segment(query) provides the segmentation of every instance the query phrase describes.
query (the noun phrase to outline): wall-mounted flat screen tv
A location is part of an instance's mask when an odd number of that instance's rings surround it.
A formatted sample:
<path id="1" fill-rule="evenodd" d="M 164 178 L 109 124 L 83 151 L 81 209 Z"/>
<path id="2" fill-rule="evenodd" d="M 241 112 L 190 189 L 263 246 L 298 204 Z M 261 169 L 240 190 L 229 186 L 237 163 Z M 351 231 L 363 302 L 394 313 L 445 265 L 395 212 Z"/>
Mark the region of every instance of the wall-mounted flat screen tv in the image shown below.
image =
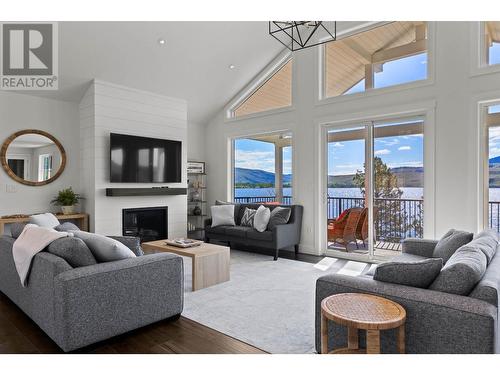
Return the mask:
<path id="1" fill-rule="evenodd" d="M 110 181 L 115 182 L 138 183 L 166 183 L 181 182 L 182 169 L 182 143 L 179 141 L 110 133 Z"/>

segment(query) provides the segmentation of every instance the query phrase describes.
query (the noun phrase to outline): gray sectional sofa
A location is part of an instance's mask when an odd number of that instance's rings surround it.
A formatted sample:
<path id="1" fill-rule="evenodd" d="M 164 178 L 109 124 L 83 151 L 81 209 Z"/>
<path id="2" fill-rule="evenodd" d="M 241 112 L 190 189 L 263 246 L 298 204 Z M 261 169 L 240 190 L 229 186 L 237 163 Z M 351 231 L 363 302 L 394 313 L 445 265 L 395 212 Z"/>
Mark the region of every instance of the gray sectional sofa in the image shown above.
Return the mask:
<path id="1" fill-rule="evenodd" d="M 12 247 L 15 239 L 9 236 L 0 236 L 0 290 L 20 308 L 66 352 L 71 351 L 161 320 L 179 316 L 183 308 L 183 263 L 181 257 L 167 253 L 144 255 L 133 258 L 76 268 L 71 267 L 63 258 L 44 251 L 37 254 L 33 260 L 27 287 L 22 287 L 12 256 Z"/>
<path id="2" fill-rule="evenodd" d="M 287 224 L 278 225 L 272 230 L 267 230 L 263 232 L 259 232 L 250 227 L 240 226 L 241 220 L 244 214 L 245 208 L 257 209 L 261 204 L 242 204 L 234 203 L 235 207 L 234 213 L 236 226 L 222 226 L 212 227 L 210 218 L 205 221 L 205 242 L 210 242 L 210 240 L 217 240 L 237 244 L 244 244 L 245 246 L 271 249 L 275 251 L 274 260 L 277 260 L 281 249 L 294 248 L 295 253 L 298 253 L 301 233 L 303 210 L 303 206 L 299 205 L 279 205 L 282 207 L 291 207 L 291 215 Z M 278 206 L 270 205 L 262 204 L 272 210 Z"/>
<path id="3" fill-rule="evenodd" d="M 478 284 L 474 282 L 472 291 L 467 296 L 373 280 L 373 276 L 364 275 L 357 277 L 333 274 L 320 277 L 316 284 L 316 350 L 320 353 L 320 303 L 327 296 L 342 293 L 366 293 L 382 296 L 399 303 L 405 308 L 407 313 L 406 328 L 406 352 L 411 353 L 500 353 L 499 329 L 500 253 L 498 249 L 498 237 L 492 241 L 493 245 L 488 248 L 482 248 L 485 244 L 484 238 L 497 234 L 483 232 L 475 237 L 466 250 L 457 260 L 470 261 L 471 251 L 480 250 L 484 253 L 489 253 L 491 259 Z M 402 255 L 395 259 L 403 262 L 420 260 L 433 257 L 437 241 L 409 239 L 402 243 Z M 347 346 L 347 329 L 329 321 L 329 350 Z M 382 352 L 396 353 L 396 336 L 393 330 L 381 332 L 381 342 Z M 364 331 L 360 331 L 361 344 L 365 345 Z M 458 279 L 465 277 L 466 273 L 460 273 Z M 452 258 L 447 262 L 454 262 Z M 464 269 L 457 268 L 459 272 Z"/>

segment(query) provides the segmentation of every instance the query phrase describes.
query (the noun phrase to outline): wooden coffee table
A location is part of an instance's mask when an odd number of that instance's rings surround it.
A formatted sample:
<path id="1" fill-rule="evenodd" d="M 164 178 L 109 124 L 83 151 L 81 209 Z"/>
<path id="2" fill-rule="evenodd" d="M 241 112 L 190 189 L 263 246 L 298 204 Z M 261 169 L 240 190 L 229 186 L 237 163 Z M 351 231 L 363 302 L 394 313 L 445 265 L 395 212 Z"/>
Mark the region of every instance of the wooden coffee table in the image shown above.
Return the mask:
<path id="1" fill-rule="evenodd" d="M 225 282 L 230 280 L 230 251 L 229 247 L 216 245 L 208 243 L 203 243 L 199 246 L 188 248 L 183 248 L 167 245 L 163 239 L 158 241 L 146 242 L 141 244 L 143 249 L 158 252 L 169 252 L 191 258 L 192 262 L 192 290 L 194 291 Z"/>
<path id="2" fill-rule="evenodd" d="M 375 354 L 380 354 L 380 331 L 389 329 L 398 328 L 398 334 L 397 343 L 399 353 L 404 354 L 405 350 L 405 329 L 406 311 L 402 306 L 394 302 L 384 298 L 372 295 L 356 293 L 345 293 L 330 296 L 324 299 L 321 304 L 321 353 L 348 354 L 362 353 Z M 328 352 L 328 323 L 329 319 L 348 328 L 348 348 L 341 348 Z M 359 348 L 358 329 L 366 330 L 366 350 Z"/>

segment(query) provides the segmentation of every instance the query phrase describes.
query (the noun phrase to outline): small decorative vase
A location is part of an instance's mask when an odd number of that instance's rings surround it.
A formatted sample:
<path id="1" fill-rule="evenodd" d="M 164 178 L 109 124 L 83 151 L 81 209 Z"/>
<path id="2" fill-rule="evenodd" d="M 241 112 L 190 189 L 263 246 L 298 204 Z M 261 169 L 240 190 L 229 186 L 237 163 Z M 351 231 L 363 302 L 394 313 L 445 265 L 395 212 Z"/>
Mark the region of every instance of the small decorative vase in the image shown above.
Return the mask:
<path id="1" fill-rule="evenodd" d="M 75 213 L 74 212 L 74 206 L 61 206 L 61 211 L 62 209 L 63 214 L 67 215 Z"/>
<path id="2" fill-rule="evenodd" d="M 193 191 L 191 195 L 191 200 L 194 201 L 199 201 L 200 199 L 200 193 L 197 191 Z"/>
<path id="3" fill-rule="evenodd" d="M 195 206 L 193 210 L 193 215 L 194 215 L 198 216 L 202 214 L 202 211 L 200 207 L 199 206 Z"/>

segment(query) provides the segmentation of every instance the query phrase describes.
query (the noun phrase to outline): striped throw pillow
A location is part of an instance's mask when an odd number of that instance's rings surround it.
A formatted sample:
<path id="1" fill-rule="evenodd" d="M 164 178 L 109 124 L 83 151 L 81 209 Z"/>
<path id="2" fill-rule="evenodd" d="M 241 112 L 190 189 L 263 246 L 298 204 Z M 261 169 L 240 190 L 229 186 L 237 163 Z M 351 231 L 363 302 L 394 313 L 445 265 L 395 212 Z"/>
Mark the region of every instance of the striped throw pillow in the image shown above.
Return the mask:
<path id="1" fill-rule="evenodd" d="M 256 212 L 256 210 L 254 209 L 245 208 L 245 209 L 240 225 L 243 226 L 249 227 L 253 227 L 254 219 Z"/>

